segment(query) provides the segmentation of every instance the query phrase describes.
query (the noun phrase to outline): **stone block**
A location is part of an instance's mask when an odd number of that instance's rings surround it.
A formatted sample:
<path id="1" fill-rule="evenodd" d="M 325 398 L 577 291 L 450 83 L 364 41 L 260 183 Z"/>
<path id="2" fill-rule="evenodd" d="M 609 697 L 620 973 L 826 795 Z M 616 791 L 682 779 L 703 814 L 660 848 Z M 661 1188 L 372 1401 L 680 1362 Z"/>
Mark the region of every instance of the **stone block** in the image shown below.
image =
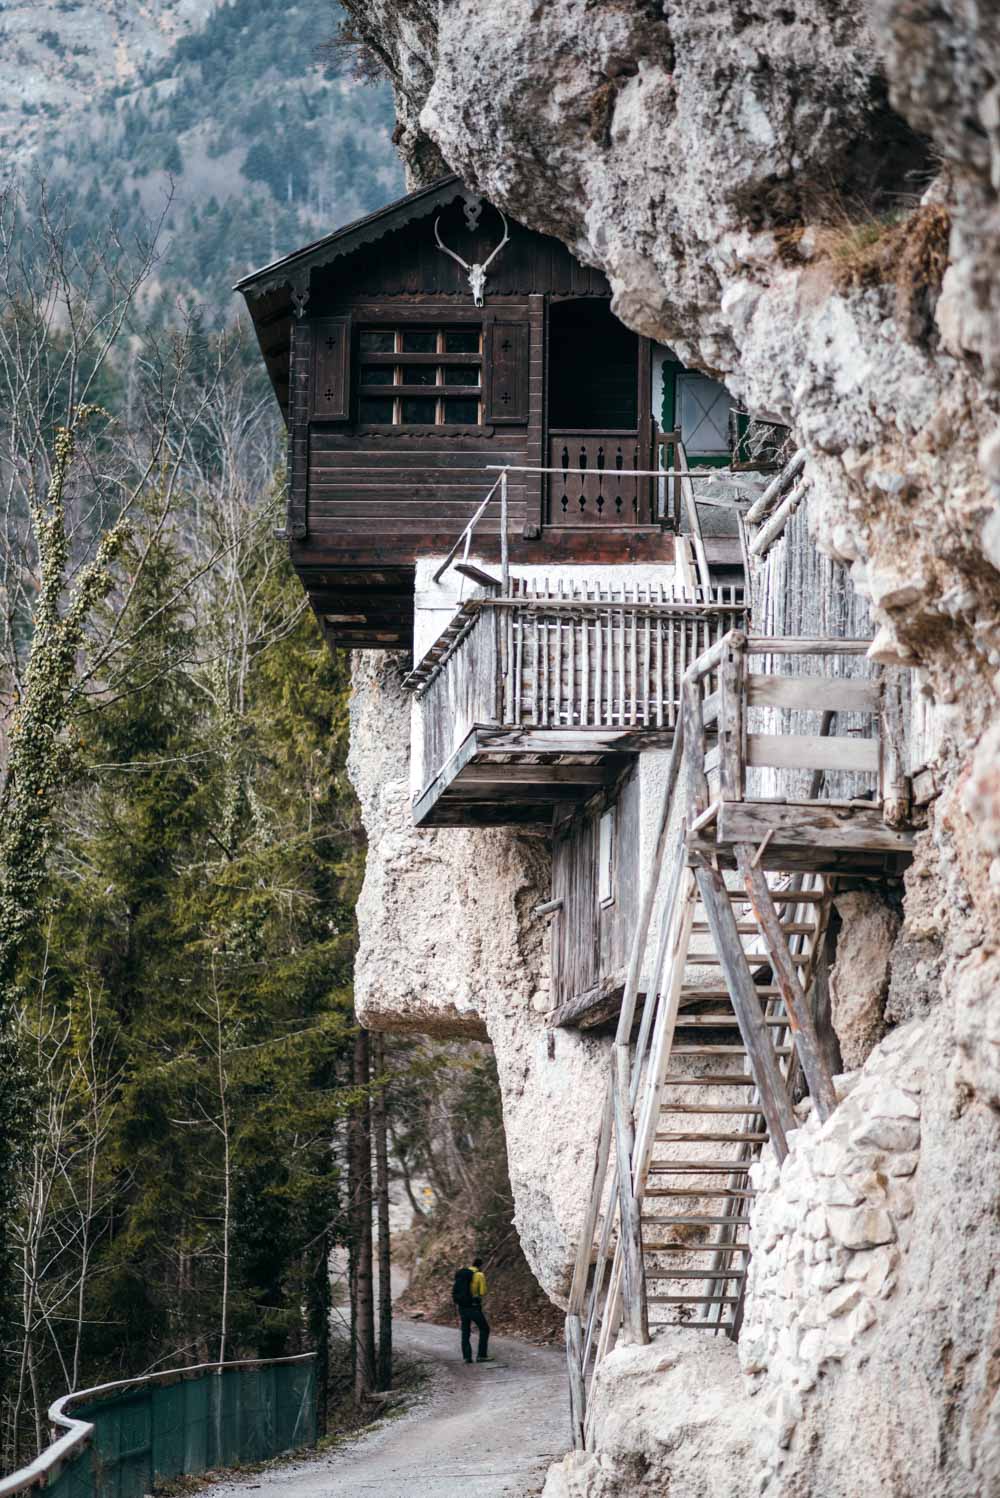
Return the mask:
<path id="1" fill-rule="evenodd" d="M 841 1135 L 834 1139 L 824 1139 L 814 1148 L 812 1162 L 816 1177 L 835 1176 L 843 1170 L 849 1157 L 849 1130 L 845 1127 Z"/>
<path id="2" fill-rule="evenodd" d="M 846 1315 L 854 1310 L 864 1299 L 861 1287 L 858 1283 L 853 1282 L 840 1285 L 831 1290 L 823 1302 L 823 1308 L 827 1317 L 832 1320 Z"/>
<path id="3" fill-rule="evenodd" d="M 802 1232 L 814 1240 L 819 1240 L 827 1236 L 828 1229 L 827 1222 L 827 1215 L 823 1207 L 816 1206 L 808 1212 L 802 1224 Z"/>
<path id="4" fill-rule="evenodd" d="M 865 1200 L 865 1192 L 851 1179 L 840 1176 L 826 1176 L 815 1183 L 815 1195 L 818 1201 L 826 1205 L 855 1206 Z"/>
<path id="5" fill-rule="evenodd" d="M 858 1127 L 852 1135 L 851 1142 L 856 1148 L 880 1150 L 893 1153 L 914 1151 L 919 1145 L 920 1134 L 919 1123 L 911 1119 L 872 1117 Z"/>
<path id="6" fill-rule="evenodd" d="M 879 1295 L 898 1261 L 898 1252 L 894 1246 L 887 1245 L 872 1250 L 862 1251 L 853 1255 L 845 1270 L 845 1279 L 851 1282 L 862 1282 L 866 1296 L 873 1297 Z"/>
<path id="7" fill-rule="evenodd" d="M 888 1174 L 895 1177 L 902 1177 L 911 1175 L 916 1171 L 919 1160 L 919 1152 L 895 1154 L 887 1163 Z"/>
<path id="8" fill-rule="evenodd" d="M 820 1291 L 827 1291 L 840 1284 L 845 1276 L 845 1271 L 828 1259 L 826 1262 L 817 1265 L 810 1276 L 809 1282 L 811 1286 Z"/>
<path id="9" fill-rule="evenodd" d="M 897 1118 L 920 1119 L 920 1105 L 917 1099 L 901 1089 L 890 1085 L 886 1085 L 878 1088 L 870 1098 L 869 1111 L 875 1116 L 881 1118 Z"/>
<path id="10" fill-rule="evenodd" d="M 911 1216 L 915 1208 L 915 1196 L 913 1190 L 909 1185 L 901 1183 L 897 1185 L 892 1194 L 890 1205 L 894 1217 L 898 1219 L 907 1218 Z"/>
<path id="11" fill-rule="evenodd" d="M 892 1242 L 897 1234 L 888 1212 L 882 1208 L 864 1206 L 853 1208 L 830 1207 L 827 1214 L 831 1234 L 837 1243 L 848 1249 L 865 1249 Z"/>
<path id="12" fill-rule="evenodd" d="M 740 1363 L 744 1374 L 751 1375 L 766 1372 L 768 1367 L 768 1352 L 766 1335 L 762 1326 L 749 1327 L 744 1325 L 738 1345 Z"/>

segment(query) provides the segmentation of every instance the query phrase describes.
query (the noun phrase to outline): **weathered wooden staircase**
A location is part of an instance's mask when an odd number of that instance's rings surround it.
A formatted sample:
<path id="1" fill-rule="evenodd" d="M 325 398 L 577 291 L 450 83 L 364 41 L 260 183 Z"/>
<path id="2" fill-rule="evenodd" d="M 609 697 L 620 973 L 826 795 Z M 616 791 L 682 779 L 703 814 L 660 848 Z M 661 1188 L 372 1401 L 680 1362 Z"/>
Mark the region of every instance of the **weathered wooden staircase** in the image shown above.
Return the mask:
<path id="1" fill-rule="evenodd" d="M 588 1444 L 587 1379 L 619 1337 L 640 1343 L 669 1322 L 738 1335 L 749 1247 L 750 1165 L 768 1142 L 782 1161 L 796 1120 L 792 1101 L 807 1089 L 821 1118 L 837 1103 L 815 1020 L 822 956 L 835 878 L 898 871 L 910 857 L 905 780 L 900 769 L 898 681 L 752 674 L 746 666 L 754 653 L 832 658 L 864 654 L 867 641 L 752 640 L 734 630 L 698 659 L 684 677 L 681 724 L 672 747 L 651 875 L 647 881 L 632 945 L 589 1203 L 574 1268 L 566 1325 L 574 1442 Z M 809 772 L 804 800 L 747 798 L 747 771 L 758 767 Z M 748 709 L 754 705 L 787 709 L 822 713 L 821 734 L 749 732 Z M 875 780 L 863 799 L 819 799 L 825 773 L 846 770 Z M 867 714 L 869 735 L 859 740 L 857 723 Z M 840 716 L 848 732 L 832 732 Z"/>
<path id="2" fill-rule="evenodd" d="M 690 907 L 680 923 L 690 934 L 687 953 L 677 956 L 685 971 L 667 1070 L 661 1092 L 651 1160 L 639 1185 L 644 1277 L 650 1327 L 670 1321 L 731 1332 L 737 1329 L 746 1266 L 750 1200 L 749 1166 L 768 1138 L 768 1126 L 756 1089 L 754 1073 L 697 882 L 691 876 L 685 897 Z M 780 986 L 772 981 L 769 961 L 744 891 L 722 888 L 735 916 L 740 945 L 785 1092 L 794 1089 L 795 1058 Z M 808 994 L 829 915 L 829 890 L 821 876 L 806 890 L 803 876 L 790 876 L 775 899 L 778 920 L 802 988 Z"/>

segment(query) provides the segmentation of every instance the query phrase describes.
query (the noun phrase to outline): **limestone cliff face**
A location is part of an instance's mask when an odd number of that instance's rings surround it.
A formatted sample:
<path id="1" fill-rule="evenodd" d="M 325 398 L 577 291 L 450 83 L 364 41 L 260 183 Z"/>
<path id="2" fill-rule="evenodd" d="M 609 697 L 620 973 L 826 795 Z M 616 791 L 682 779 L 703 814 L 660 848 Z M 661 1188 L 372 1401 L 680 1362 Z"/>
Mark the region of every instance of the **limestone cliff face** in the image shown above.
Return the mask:
<path id="1" fill-rule="evenodd" d="M 399 686 L 406 667 L 402 657 L 371 653 L 355 656 L 349 770 L 360 800 L 368 841 L 365 881 L 357 909 L 360 941 L 355 974 L 356 1003 L 360 1019 L 374 1029 L 490 1039 L 494 1047 L 501 1087 L 517 1228 L 524 1252 L 543 1288 L 557 1301 L 564 1297 L 585 1203 L 579 1182 L 589 1179 L 607 1072 L 602 1043 L 545 1027 L 544 1015 L 549 1006 L 546 920 L 531 916 L 533 905 L 549 897 L 549 857 L 546 839 L 505 830 L 417 830 L 412 823 L 410 795 L 410 699 Z"/>
<path id="2" fill-rule="evenodd" d="M 783 1223 L 793 1268 L 756 1279 L 747 1322 L 758 1330 L 742 1396 L 772 1411 L 753 1481 L 781 1495 L 998 1491 L 1000 1283 L 986 1265 L 996 1250 L 995 1216 L 983 1200 L 1000 1155 L 1000 419 L 1000 9 L 977 1 L 801 0 L 784 7 L 739 0 L 357 0 L 357 17 L 395 76 L 403 153 L 417 178 L 447 166 L 526 224 L 557 236 L 609 275 L 619 316 L 725 382 L 753 410 L 787 420 L 811 457 L 810 521 L 822 547 L 845 564 L 874 607 L 879 660 L 913 666 L 942 728 L 937 785 L 889 962 L 888 1023 L 911 1019 L 903 1065 L 890 1034 L 868 1059 L 852 1110 L 826 1152 L 831 1174 L 813 1168 L 805 1129 L 799 1171 L 762 1181 L 766 1221 Z M 685 1421 L 651 1397 L 607 1397 L 607 1455 L 575 1460 L 551 1479 L 553 1494 L 662 1491 Z M 835 1270 L 798 1279 L 794 1222 L 834 1205 L 843 1212 L 869 1211 L 891 1238 L 828 1249 Z M 893 1150 L 857 1140 L 884 1112 L 889 1082 L 917 1106 L 918 1162 L 909 1176 L 893 1167 Z M 851 1435 L 862 1421 L 887 1457 L 863 1470 Z M 895 1097 L 897 1133 L 910 1138 L 913 1114 Z M 851 1254 L 888 1251 L 853 1275 Z M 629 1359 L 615 1353 L 608 1378 L 625 1378 Z M 641 1453 L 623 1486 L 623 1450 Z M 708 1491 L 684 1467 L 685 1492 Z M 681 1369 L 672 1384 L 699 1388 Z"/>

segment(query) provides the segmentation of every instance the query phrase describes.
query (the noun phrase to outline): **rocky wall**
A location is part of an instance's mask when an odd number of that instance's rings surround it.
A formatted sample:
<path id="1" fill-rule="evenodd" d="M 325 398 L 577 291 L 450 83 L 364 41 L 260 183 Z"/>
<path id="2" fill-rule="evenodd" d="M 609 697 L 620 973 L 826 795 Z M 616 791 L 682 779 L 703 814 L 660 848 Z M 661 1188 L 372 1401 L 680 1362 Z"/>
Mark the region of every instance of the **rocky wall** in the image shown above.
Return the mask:
<path id="1" fill-rule="evenodd" d="M 400 687 L 408 663 L 396 654 L 360 653 L 354 656 L 349 772 L 358 795 L 368 842 L 365 877 L 357 909 L 359 945 L 355 971 L 355 1001 L 360 1020 L 373 1029 L 491 1040 L 495 1051 L 501 1088 L 517 1229 L 526 1257 L 541 1285 L 557 1303 L 565 1296 L 585 1201 L 580 1183 L 590 1179 L 607 1074 L 605 1043 L 572 1032 L 548 1030 L 543 1016 L 550 1007 L 547 923 L 531 914 L 533 905 L 550 897 L 550 864 L 546 838 L 510 830 L 417 830 L 412 823 L 410 796 L 410 698 Z"/>
<path id="2" fill-rule="evenodd" d="M 935 718 L 934 790 L 892 948 L 881 1026 L 892 1026 L 824 1132 L 807 1122 L 779 1179 L 764 1171 L 758 1214 L 762 1258 L 747 1308 L 749 1372 L 737 1375 L 734 1353 L 673 1330 L 665 1366 L 655 1373 L 656 1348 L 612 1355 L 607 1378 L 624 1379 L 626 1363 L 642 1386 L 608 1382 L 594 1455 L 573 1459 L 550 1477 L 551 1494 L 744 1493 L 748 1479 L 788 1498 L 1000 1492 L 995 1187 L 1000 1125 L 1000 407 L 1000 7 L 977 0 L 804 0 L 785 6 L 738 0 L 347 0 L 395 79 L 403 154 L 416 181 L 447 167 L 524 223 L 557 236 L 609 275 L 620 317 L 719 379 L 752 411 L 784 420 L 808 452 L 810 530 L 873 606 L 877 660 L 914 667 Z M 731 1433 L 748 1412 L 762 1432 L 751 1463 Z M 878 1142 L 920 1127 L 917 1168 L 903 1175 L 915 1150 Z M 709 1440 L 700 1425 L 702 1408 L 717 1411 Z M 858 1060 L 878 1030 L 858 1040 Z"/>

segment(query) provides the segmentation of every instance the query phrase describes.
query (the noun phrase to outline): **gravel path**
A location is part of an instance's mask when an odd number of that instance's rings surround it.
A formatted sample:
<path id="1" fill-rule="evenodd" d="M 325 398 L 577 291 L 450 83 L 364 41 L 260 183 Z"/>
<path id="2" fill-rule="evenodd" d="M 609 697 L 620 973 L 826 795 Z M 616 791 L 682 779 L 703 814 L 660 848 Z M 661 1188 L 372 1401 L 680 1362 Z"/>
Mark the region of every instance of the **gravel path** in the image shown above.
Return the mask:
<path id="1" fill-rule="evenodd" d="M 560 1349 L 533 1346 L 509 1337 L 490 1338 L 495 1363 L 467 1366 L 462 1362 L 457 1329 L 401 1320 L 394 1323 L 395 1348 L 426 1363 L 431 1374 L 429 1392 L 412 1410 L 333 1452 L 205 1489 L 200 1498 L 241 1498 L 254 1488 L 273 1498 L 350 1498 L 353 1494 L 385 1498 L 521 1498 L 540 1492 L 547 1466 L 563 1454 L 568 1445 L 568 1419 L 564 1356 Z"/>

